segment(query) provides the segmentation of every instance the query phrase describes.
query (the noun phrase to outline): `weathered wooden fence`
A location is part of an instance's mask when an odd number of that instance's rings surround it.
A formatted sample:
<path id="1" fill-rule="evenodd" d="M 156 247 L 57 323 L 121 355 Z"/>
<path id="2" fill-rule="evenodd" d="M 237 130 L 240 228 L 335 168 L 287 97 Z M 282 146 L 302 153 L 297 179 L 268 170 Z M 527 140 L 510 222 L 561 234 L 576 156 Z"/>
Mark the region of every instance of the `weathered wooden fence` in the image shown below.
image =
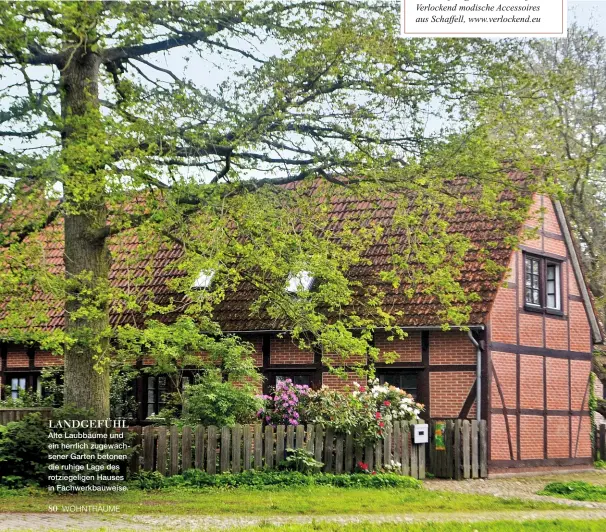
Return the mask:
<path id="1" fill-rule="evenodd" d="M 458 480 L 472 478 L 487 478 L 487 438 L 486 421 L 468 420 L 457 419 L 441 421 L 435 420 L 429 423 L 430 427 L 430 439 L 428 463 L 428 471 L 438 478 L 448 478 Z"/>
<path id="2" fill-rule="evenodd" d="M 384 439 L 374 445 L 356 446 L 352 435 L 335 434 L 332 428 L 324 428 L 320 425 L 263 427 L 259 424 L 219 428 L 212 426 L 183 427 L 180 431 L 176 426 L 166 427 L 135 427 L 135 442 L 140 450 L 131 457 L 131 472 L 136 473 L 141 467 L 148 471 L 158 471 L 165 475 L 174 475 L 193 468 L 200 469 L 212 474 L 226 472 L 238 472 L 251 469 L 276 468 L 285 457 L 287 449 L 305 448 L 314 455 L 315 459 L 323 463 L 323 472 L 342 473 L 353 472 L 358 462 L 365 462 L 370 470 L 388 469 L 398 473 L 421 479 L 425 478 L 426 444 L 412 444 L 410 425 L 406 422 L 399 422 L 384 432 Z"/>
<path id="3" fill-rule="evenodd" d="M 606 460 L 606 424 L 597 425 L 594 434 L 594 460 Z"/>
<path id="4" fill-rule="evenodd" d="M 26 415 L 33 413 L 40 413 L 41 417 L 46 420 L 52 416 L 52 407 L 33 407 L 31 408 L 0 408 L 0 425 L 5 425 L 10 422 L 22 420 Z"/>

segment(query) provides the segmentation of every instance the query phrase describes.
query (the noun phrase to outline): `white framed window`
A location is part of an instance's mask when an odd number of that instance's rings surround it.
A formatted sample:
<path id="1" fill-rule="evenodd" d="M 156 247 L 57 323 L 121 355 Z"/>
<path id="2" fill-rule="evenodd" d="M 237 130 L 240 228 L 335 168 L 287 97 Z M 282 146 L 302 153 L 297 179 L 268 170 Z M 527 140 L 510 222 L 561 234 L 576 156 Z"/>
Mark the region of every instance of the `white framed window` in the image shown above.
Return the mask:
<path id="1" fill-rule="evenodd" d="M 524 302 L 526 310 L 535 310 L 558 314 L 562 312 L 561 273 L 561 262 L 549 258 L 525 254 L 524 257 Z"/>
<path id="2" fill-rule="evenodd" d="M 194 282 L 191 288 L 201 290 L 208 289 L 211 285 L 215 274 L 215 270 L 202 270 Z"/>
<path id="3" fill-rule="evenodd" d="M 299 272 L 295 274 L 290 274 L 287 281 L 286 291 L 291 294 L 296 294 L 300 292 L 312 290 L 311 289 L 313 286 L 315 278 L 310 272 L 305 270 Z"/>

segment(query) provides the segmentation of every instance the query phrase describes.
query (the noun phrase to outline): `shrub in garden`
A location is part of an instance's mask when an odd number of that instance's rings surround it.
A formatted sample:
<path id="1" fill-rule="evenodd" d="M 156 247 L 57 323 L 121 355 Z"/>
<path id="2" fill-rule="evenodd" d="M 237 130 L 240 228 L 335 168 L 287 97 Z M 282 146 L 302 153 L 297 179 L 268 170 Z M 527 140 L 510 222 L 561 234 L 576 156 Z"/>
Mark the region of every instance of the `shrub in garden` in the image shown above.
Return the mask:
<path id="1" fill-rule="evenodd" d="M 385 488 L 418 489 L 422 485 L 419 481 L 410 477 L 393 474 L 342 474 L 338 475 L 330 474 L 307 475 L 296 471 L 263 471 L 251 470 L 236 474 L 230 473 L 212 475 L 200 470 L 193 469 L 187 471 L 180 475 L 165 477 L 156 472 L 142 472 L 135 476 L 130 485 L 134 488 L 153 490 L 169 488 L 238 488 L 259 489 L 269 487 L 277 487 L 281 488 L 307 486 L 332 486 L 344 488 Z"/>
<path id="2" fill-rule="evenodd" d="M 377 379 L 371 381 L 367 387 L 354 383 L 354 391 L 346 393 L 325 388 L 315 391 L 304 385 L 296 385 L 289 379 L 278 383 L 273 394 L 259 396 L 264 402 L 264 407 L 258 411 L 257 416 L 265 423 L 275 426 L 279 424 L 296 425 L 303 423 L 317 423 L 331 428 L 337 433 L 354 435 L 356 444 L 365 445 L 374 443 L 382 438 L 385 428 L 400 420 L 415 421 L 424 407 L 415 401 L 411 395 L 394 386 L 381 385 Z"/>
<path id="3" fill-rule="evenodd" d="M 26 416 L 20 421 L 9 423 L 5 426 L 0 426 L 0 485 L 13 488 L 19 488 L 27 484 L 38 483 L 42 484 L 46 480 L 48 449 L 48 428 L 37 412 Z"/>
<path id="4" fill-rule="evenodd" d="M 287 470 L 296 471 L 306 474 L 318 473 L 324 464 L 316 460 L 311 452 L 303 448 L 292 449 L 288 447 L 286 459 L 281 462 L 280 466 Z"/>
<path id="5" fill-rule="evenodd" d="M 184 392 L 186 407 L 181 419 L 184 424 L 195 424 L 200 423 L 205 425 L 230 426 L 249 423 L 255 420 L 258 411 L 262 408 L 263 402 L 255 393 L 251 386 L 245 383 L 236 384 L 229 381 L 222 381 L 220 372 L 215 371 L 206 371 L 195 384 L 187 386 Z"/>
<path id="6" fill-rule="evenodd" d="M 262 395 L 257 397 L 264 402 L 263 407 L 258 410 L 257 415 L 264 423 L 274 425 L 283 424 L 296 426 L 307 421 L 307 409 L 309 401 L 310 388 L 306 385 L 295 385 L 290 378 L 283 381 L 278 382 L 272 395 Z"/>

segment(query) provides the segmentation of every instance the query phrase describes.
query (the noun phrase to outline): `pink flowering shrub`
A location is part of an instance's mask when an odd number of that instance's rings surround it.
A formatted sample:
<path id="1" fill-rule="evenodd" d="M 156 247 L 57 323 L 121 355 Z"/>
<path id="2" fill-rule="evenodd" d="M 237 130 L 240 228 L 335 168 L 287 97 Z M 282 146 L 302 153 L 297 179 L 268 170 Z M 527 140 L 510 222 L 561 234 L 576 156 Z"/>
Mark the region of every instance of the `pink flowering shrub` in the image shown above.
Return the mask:
<path id="1" fill-rule="evenodd" d="M 411 395 L 396 387 L 380 384 L 378 380 L 371 381 L 367 387 L 354 383 L 354 390 L 349 393 L 341 392 L 325 388 L 315 391 L 306 386 L 294 384 L 288 379 L 277 384 L 274 394 L 260 396 L 265 406 L 258 411 L 257 416 L 266 424 L 274 425 L 298 425 L 302 423 L 315 423 L 332 428 L 336 433 L 353 434 L 356 444 L 364 445 L 371 444 L 381 439 L 386 428 L 401 420 L 411 421 L 416 420 L 423 409 L 423 405 L 415 402 Z"/>
<path id="2" fill-rule="evenodd" d="M 283 424 L 296 426 L 307 421 L 305 413 L 309 397 L 310 388 L 306 385 L 297 385 L 293 384 L 291 379 L 287 379 L 278 383 L 273 394 L 258 396 L 264 401 L 264 405 L 257 413 L 257 417 L 266 424 L 274 425 Z"/>

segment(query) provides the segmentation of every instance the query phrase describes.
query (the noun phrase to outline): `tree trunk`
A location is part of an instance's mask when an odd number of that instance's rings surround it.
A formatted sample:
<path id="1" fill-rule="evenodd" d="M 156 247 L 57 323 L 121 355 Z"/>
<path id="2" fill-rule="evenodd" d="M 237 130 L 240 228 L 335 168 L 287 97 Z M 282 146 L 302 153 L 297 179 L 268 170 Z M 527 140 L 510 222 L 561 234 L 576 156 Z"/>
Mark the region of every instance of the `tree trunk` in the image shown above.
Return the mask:
<path id="1" fill-rule="evenodd" d="M 109 306 L 108 302 L 109 274 L 111 260 L 104 229 L 107 223 L 107 209 L 105 199 L 105 184 L 102 173 L 104 167 L 102 151 L 104 144 L 103 126 L 98 103 L 98 78 L 101 59 L 95 54 L 81 47 L 71 58 L 61 71 L 63 129 L 62 162 L 63 182 L 66 213 L 64 217 L 64 261 L 66 274 L 67 294 L 65 305 L 65 330 L 72 342 L 65 348 L 65 404 L 89 410 L 98 418 L 109 418 Z"/>

